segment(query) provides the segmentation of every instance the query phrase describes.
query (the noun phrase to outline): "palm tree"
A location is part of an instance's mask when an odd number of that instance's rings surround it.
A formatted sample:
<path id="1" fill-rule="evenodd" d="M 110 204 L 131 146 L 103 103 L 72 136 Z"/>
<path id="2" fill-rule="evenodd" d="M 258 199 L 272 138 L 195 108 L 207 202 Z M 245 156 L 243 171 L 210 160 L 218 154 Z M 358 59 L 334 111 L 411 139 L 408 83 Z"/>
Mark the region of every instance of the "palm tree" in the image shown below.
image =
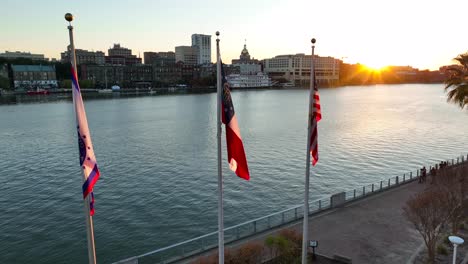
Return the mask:
<path id="1" fill-rule="evenodd" d="M 458 55 L 455 59 L 460 65 L 453 65 L 448 67 L 447 71 L 448 77 L 445 81 L 445 90 L 447 93 L 447 101 L 452 102 L 459 105 L 463 109 L 465 105 L 468 105 L 468 51 L 467 53 Z"/>

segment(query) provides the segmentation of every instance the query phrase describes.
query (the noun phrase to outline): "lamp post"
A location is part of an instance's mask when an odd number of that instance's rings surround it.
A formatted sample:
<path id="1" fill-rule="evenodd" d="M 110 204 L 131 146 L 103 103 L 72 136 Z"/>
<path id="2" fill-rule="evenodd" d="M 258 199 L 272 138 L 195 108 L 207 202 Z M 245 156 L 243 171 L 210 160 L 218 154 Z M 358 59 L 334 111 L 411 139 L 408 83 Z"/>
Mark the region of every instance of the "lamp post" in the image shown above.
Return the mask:
<path id="1" fill-rule="evenodd" d="M 457 236 L 449 236 L 449 241 L 453 244 L 454 250 L 453 255 L 453 259 L 452 264 L 455 264 L 456 262 L 456 254 L 457 246 L 463 244 L 464 242 L 465 241 L 461 238 Z"/>

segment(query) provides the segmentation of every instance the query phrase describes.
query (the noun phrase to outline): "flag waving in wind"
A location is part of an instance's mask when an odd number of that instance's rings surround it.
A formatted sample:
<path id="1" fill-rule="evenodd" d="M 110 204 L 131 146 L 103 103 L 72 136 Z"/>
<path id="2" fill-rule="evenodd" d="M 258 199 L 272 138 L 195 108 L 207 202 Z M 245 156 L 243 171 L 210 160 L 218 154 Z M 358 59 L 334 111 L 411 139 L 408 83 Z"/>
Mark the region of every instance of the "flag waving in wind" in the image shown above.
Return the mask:
<path id="1" fill-rule="evenodd" d="M 83 102 L 77 77 L 76 71 L 72 65 L 71 69 L 72 75 L 72 80 L 73 100 L 76 117 L 78 137 L 78 141 L 80 165 L 83 171 L 85 181 L 82 186 L 83 198 L 85 200 L 89 194 L 90 196 L 90 216 L 94 215 L 94 200 L 93 189 L 96 182 L 98 181 L 100 174 L 96 161 L 93 148 L 87 120 Z"/>
<path id="2" fill-rule="evenodd" d="M 230 169 L 236 173 L 236 175 L 246 180 L 250 179 L 249 171 L 240 131 L 235 113 L 230 90 L 230 86 L 225 76 L 224 68 L 221 61 L 222 85 L 222 99 L 221 103 L 222 111 L 222 123 L 225 124 L 228 159 Z"/>
<path id="3" fill-rule="evenodd" d="M 312 158 L 312 165 L 315 166 L 318 161 L 318 138 L 317 125 L 319 121 L 320 121 L 322 116 L 321 114 L 320 99 L 319 97 L 317 81 L 315 75 L 315 69 L 313 73 L 314 74 L 314 78 L 313 97 L 314 98 L 312 108 L 312 115 L 310 116 L 311 120 L 311 121 L 310 150 Z"/>

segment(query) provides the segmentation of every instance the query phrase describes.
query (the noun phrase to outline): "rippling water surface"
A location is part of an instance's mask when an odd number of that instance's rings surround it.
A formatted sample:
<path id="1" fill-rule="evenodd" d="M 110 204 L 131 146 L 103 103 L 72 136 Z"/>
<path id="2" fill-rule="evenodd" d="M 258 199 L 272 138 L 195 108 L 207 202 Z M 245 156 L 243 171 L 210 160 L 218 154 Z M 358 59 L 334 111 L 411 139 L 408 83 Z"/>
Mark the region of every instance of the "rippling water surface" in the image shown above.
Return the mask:
<path id="1" fill-rule="evenodd" d="M 84 100 L 95 150 L 102 177 L 95 187 L 96 213 L 94 218 L 97 258 L 100 263 L 109 263 L 217 230 L 216 94 L 193 94 L 97 100 Z M 87 259 L 85 225 L 81 195 L 82 176 L 79 165 L 74 116 L 71 101 L 51 101 L 44 103 L 23 103 L 0 106 L 0 263 L 85 263 Z M 467 152 L 468 112 L 446 103 L 442 85 L 416 85 L 384 85 L 361 87 L 346 87 L 321 90 L 323 118 L 319 125 L 319 147 L 320 161 L 311 174 L 311 200 L 395 176 L 425 164 L 451 158 Z M 302 203 L 305 165 L 307 112 L 307 90 L 263 90 L 259 91 L 233 91 L 233 97 L 251 173 L 250 182 L 239 179 L 227 169 L 227 161 L 223 161 L 225 180 L 225 221 L 228 226 L 288 208 Z"/>

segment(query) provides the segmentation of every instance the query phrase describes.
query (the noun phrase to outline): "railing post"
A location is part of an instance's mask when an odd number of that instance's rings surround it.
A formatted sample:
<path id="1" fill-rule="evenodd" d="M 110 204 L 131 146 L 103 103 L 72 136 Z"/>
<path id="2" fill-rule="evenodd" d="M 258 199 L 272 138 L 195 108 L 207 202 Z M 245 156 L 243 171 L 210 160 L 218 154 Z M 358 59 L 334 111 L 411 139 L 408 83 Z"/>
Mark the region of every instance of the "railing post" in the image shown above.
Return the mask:
<path id="1" fill-rule="evenodd" d="M 384 181 L 380 181 L 380 190 L 382 190 L 383 182 Z"/>
<path id="2" fill-rule="evenodd" d="M 389 177 L 388 182 L 388 187 L 390 187 L 390 185 L 391 179 Z"/>
<path id="3" fill-rule="evenodd" d="M 354 192 L 353 199 L 357 198 L 356 197 L 356 189 L 354 189 Z"/>
<path id="4" fill-rule="evenodd" d="M 405 182 L 406 176 L 406 174 L 404 172 L 403 178 L 403 182 Z"/>
<path id="5" fill-rule="evenodd" d="M 374 192 L 374 182 L 372 185 L 372 192 Z"/>
<path id="6" fill-rule="evenodd" d="M 452 159 L 452 165 L 454 165 L 454 159 Z"/>
<path id="7" fill-rule="evenodd" d="M 363 186 L 363 196 L 365 196 L 365 186 Z"/>
<path id="8" fill-rule="evenodd" d="M 254 228 L 254 233 L 258 232 L 257 231 L 257 228 L 256 221 L 253 222 Z"/>
<path id="9" fill-rule="evenodd" d="M 417 172 L 417 177 L 419 177 L 419 169 L 415 172 Z"/>
<path id="10" fill-rule="evenodd" d="M 457 164 L 459 164 L 459 157 L 457 157 Z"/>
<path id="11" fill-rule="evenodd" d="M 396 176 L 396 180 L 395 181 L 397 186 L 399 183 L 399 176 Z"/>
<path id="12" fill-rule="evenodd" d="M 410 172 L 410 181 L 412 178 L 412 172 Z"/>
<path id="13" fill-rule="evenodd" d="M 317 201 L 319 202 L 319 211 L 320 211 L 322 207 L 321 204 L 321 200 Z"/>

